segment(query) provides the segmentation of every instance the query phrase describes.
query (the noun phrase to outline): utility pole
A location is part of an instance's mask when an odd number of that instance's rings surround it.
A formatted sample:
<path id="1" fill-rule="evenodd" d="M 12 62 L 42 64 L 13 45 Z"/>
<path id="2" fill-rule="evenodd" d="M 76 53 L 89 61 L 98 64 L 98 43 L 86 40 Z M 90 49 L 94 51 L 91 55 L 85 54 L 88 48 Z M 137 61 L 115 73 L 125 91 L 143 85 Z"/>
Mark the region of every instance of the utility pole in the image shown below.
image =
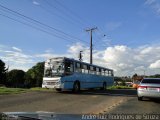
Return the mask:
<path id="1" fill-rule="evenodd" d="M 144 78 L 145 76 L 145 69 L 144 71 Z"/>
<path id="2" fill-rule="evenodd" d="M 92 31 L 97 29 L 97 27 L 92 28 L 88 29 L 85 31 L 90 32 L 90 64 L 92 64 L 92 51 L 93 47 L 92 40 Z"/>
<path id="3" fill-rule="evenodd" d="M 82 56 L 83 58 L 82 53 L 84 51 L 80 51 L 79 56 L 79 61 L 83 61 Z"/>

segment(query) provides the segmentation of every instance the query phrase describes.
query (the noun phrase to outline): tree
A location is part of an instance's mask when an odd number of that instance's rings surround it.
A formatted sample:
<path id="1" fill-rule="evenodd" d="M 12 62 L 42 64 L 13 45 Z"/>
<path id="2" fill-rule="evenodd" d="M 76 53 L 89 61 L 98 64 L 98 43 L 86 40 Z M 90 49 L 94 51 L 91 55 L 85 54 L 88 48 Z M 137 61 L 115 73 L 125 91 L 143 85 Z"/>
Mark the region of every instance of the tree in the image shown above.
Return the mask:
<path id="1" fill-rule="evenodd" d="M 7 75 L 8 85 L 8 86 L 13 87 L 24 87 L 25 86 L 24 83 L 25 78 L 24 80 L 25 72 L 22 70 L 12 69 L 14 70 L 9 71 Z"/>
<path id="2" fill-rule="evenodd" d="M 131 77 L 134 78 L 138 76 L 138 75 L 136 73 Z"/>
<path id="3" fill-rule="evenodd" d="M 33 69 L 30 69 L 26 72 L 25 77 L 25 86 L 29 88 L 31 87 L 35 87 L 36 83 L 35 77 Z"/>
<path id="4" fill-rule="evenodd" d="M 26 72 L 25 79 L 25 84 L 29 87 L 40 87 L 42 84 L 44 69 L 44 62 L 40 62 L 38 63 Z"/>
<path id="5" fill-rule="evenodd" d="M 7 69 L 5 68 L 5 64 L 1 59 L 0 61 L 0 84 L 6 84 L 6 75 Z"/>
<path id="6" fill-rule="evenodd" d="M 141 81 L 142 80 L 144 76 L 137 75 L 136 72 L 132 77 L 133 80 Z"/>

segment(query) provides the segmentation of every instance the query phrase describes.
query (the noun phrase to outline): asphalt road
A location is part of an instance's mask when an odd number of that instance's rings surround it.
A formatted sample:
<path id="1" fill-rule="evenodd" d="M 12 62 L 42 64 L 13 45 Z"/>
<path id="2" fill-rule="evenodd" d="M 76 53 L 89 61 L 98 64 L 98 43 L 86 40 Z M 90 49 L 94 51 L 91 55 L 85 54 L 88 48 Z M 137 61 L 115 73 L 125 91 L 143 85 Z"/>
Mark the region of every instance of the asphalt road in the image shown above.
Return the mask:
<path id="1" fill-rule="evenodd" d="M 128 102 L 123 103 L 109 111 L 109 113 L 124 114 L 122 113 L 129 114 L 154 114 L 152 113 L 156 114 L 160 114 L 160 99 L 152 99 L 144 98 L 144 100 L 143 101 L 139 101 L 138 102 L 137 97 L 134 97 L 128 100 L 126 101 Z"/>
<path id="2" fill-rule="evenodd" d="M 87 90 L 89 91 L 82 91 L 81 93 L 77 94 L 73 94 L 72 92 L 68 92 L 58 93 L 54 91 L 36 92 L 29 92 L 20 94 L 8 95 L 0 95 L 0 112 L 26 112 L 45 111 L 59 113 L 83 114 L 88 114 L 95 113 L 93 114 L 106 113 L 143 113 L 143 112 L 147 113 L 160 112 L 160 104 L 159 100 L 157 101 L 152 101 L 148 100 L 142 101 L 138 101 L 136 95 L 136 91 L 134 90 L 111 90 L 107 91 L 91 90 L 93 91 Z"/>

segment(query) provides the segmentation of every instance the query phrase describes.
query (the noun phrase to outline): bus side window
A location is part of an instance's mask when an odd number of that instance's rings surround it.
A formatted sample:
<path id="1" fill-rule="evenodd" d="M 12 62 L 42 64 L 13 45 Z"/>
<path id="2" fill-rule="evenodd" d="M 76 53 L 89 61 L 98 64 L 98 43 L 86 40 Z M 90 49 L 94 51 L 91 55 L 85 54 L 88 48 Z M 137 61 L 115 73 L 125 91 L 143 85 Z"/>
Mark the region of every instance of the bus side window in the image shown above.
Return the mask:
<path id="1" fill-rule="evenodd" d="M 87 65 L 83 64 L 82 67 L 82 73 L 88 73 L 88 70 Z"/>
<path id="2" fill-rule="evenodd" d="M 96 73 L 98 76 L 99 72 L 99 68 L 96 67 Z"/>
<path id="3" fill-rule="evenodd" d="M 115 76 L 113 74 L 113 71 L 111 71 L 111 76 Z"/>
<path id="4" fill-rule="evenodd" d="M 101 75 L 101 69 L 100 68 L 96 68 L 96 73 L 97 75 Z"/>
<path id="5" fill-rule="evenodd" d="M 112 76 L 112 71 L 109 71 L 109 74 L 107 75 Z"/>
<path id="6" fill-rule="evenodd" d="M 89 73 L 92 74 L 96 74 L 95 71 L 96 73 L 96 68 L 92 66 L 90 66 L 90 70 Z"/>
<path id="7" fill-rule="evenodd" d="M 104 69 L 101 69 L 101 75 L 105 76 L 104 75 Z"/>
<path id="8" fill-rule="evenodd" d="M 76 72 L 82 73 L 80 72 L 82 72 L 81 65 L 80 63 L 76 63 Z"/>
<path id="9" fill-rule="evenodd" d="M 69 61 L 66 61 L 65 64 L 65 72 L 66 74 L 70 74 L 73 73 L 73 62 Z"/>
<path id="10" fill-rule="evenodd" d="M 109 76 L 109 71 L 107 70 L 105 70 L 105 76 Z"/>
<path id="11" fill-rule="evenodd" d="M 108 76 L 110 76 L 110 71 L 108 69 Z"/>

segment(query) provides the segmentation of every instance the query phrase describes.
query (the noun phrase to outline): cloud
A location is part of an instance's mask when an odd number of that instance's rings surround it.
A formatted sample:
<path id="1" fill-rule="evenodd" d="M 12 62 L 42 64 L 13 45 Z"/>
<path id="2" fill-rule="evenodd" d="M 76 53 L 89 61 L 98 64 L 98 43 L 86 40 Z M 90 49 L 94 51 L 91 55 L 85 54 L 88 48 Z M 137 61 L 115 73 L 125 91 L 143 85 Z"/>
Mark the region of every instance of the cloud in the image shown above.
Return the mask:
<path id="1" fill-rule="evenodd" d="M 40 3 L 34 0 L 33 1 L 32 3 L 35 5 L 40 5 Z"/>
<path id="2" fill-rule="evenodd" d="M 156 0 L 146 0 L 145 3 L 146 5 L 150 5 L 156 2 Z"/>
<path id="3" fill-rule="evenodd" d="M 22 50 L 21 49 L 16 47 L 12 47 L 12 49 L 18 51 L 18 52 L 22 52 Z"/>
<path id="4" fill-rule="evenodd" d="M 152 64 L 155 60 L 160 59 L 160 54 L 159 56 L 160 49 L 159 45 L 146 45 L 135 48 L 131 48 L 127 46 L 123 45 L 114 45 L 116 46 L 108 47 L 103 50 L 94 50 L 93 53 L 93 62 L 94 64 L 106 67 L 111 68 L 115 71 L 115 75 L 121 76 L 132 75 L 135 73 L 144 75 L 144 71 L 146 71 L 146 74 L 151 74 L 158 73 L 158 70 L 152 68 L 151 70 L 150 64 Z M 70 57 L 79 59 L 78 58 L 78 54 L 80 50 L 83 50 L 83 61 L 88 62 L 89 62 L 90 53 L 89 48 L 82 44 L 78 43 L 71 46 L 69 46 L 68 51 L 70 53 Z"/>
<path id="5" fill-rule="evenodd" d="M 99 51 L 94 50 L 93 58 L 94 64 L 100 65 L 106 67 L 114 69 L 116 75 L 124 76 L 127 75 L 133 75 L 134 73 L 143 74 L 144 74 L 144 70 L 147 71 L 147 74 L 151 74 L 158 73 L 159 71 L 155 69 L 153 69 L 151 70 L 149 66 L 155 61 L 155 60 L 160 59 L 159 51 L 160 53 L 160 47 L 157 45 L 150 45 L 142 46 L 135 48 L 131 48 L 127 46 L 123 45 L 114 45 L 116 46 L 105 48 L 107 49 Z M 89 52 L 90 51 L 86 52 L 84 56 L 85 58 L 84 60 L 88 62 L 89 62 Z M 78 48 L 75 46 L 74 46 L 74 47 Z"/>
<path id="6" fill-rule="evenodd" d="M 55 57 L 59 57 L 61 55 L 56 55 L 52 53 L 44 53 L 40 54 L 35 54 L 34 56 L 38 58 L 42 58 L 46 60 L 47 59 Z"/>
<path id="7" fill-rule="evenodd" d="M 81 43 L 77 43 L 75 44 L 74 44 L 70 46 L 69 45 L 68 51 L 67 51 L 70 57 L 78 59 L 79 52 L 82 51 L 83 57 L 84 58 L 88 58 L 89 50 L 90 49 Z M 83 60 L 86 61 L 86 59 Z"/>
<path id="8" fill-rule="evenodd" d="M 157 69 L 160 68 L 160 60 L 159 60 L 155 61 L 155 62 L 150 64 L 149 68 L 153 69 Z"/>
<path id="9" fill-rule="evenodd" d="M 25 70 L 25 71 L 29 69 L 30 66 L 31 68 L 34 63 L 35 65 L 35 61 L 34 61 L 32 56 L 22 52 L 22 50 L 16 47 L 12 47 L 1 45 L 0 48 L 0 59 L 2 59 L 6 64 L 6 66 L 10 65 L 9 66 L 10 71 L 12 69 L 21 69 Z"/>
<path id="10" fill-rule="evenodd" d="M 160 15 L 160 1 L 156 0 L 146 0 L 144 4 L 148 6 L 158 15 Z"/>
<path id="11" fill-rule="evenodd" d="M 113 69 L 115 73 L 116 76 L 126 76 L 131 75 L 131 76 L 136 73 L 139 74 L 144 74 L 144 72 L 149 75 L 159 73 L 159 69 L 156 68 L 160 68 L 160 46 L 158 45 L 147 45 L 141 46 L 134 48 L 129 47 L 125 45 L 116 45 L 111 47 L 106 47 L 105 49 L 101 50 L 93 50 L 93 62 L 94 64 Z M 41 62 L 53 57 L 66 57 L 73 58 L 77 60 L 79 59 L 78 57 L 79 51 L 83 51 L 82 53 L 83 57 L 83 61 L 89 63 L 90 57 L 90 52 L 89 47 L 81 43 L 78 43 L 68 46 L 68 50 L 63 54 L 55 54 L 52 50 L 48 49 L 43 52 L 44 53 L 30 54 L 26 54 L 22 49 L 21 52 L 14 50 L 13 51 L 13 47 L 3 46 L 0 45 L 0 58 L 6 62 L 8 65 L 8 61 L 11 67 L 9 68 L 14 69 L 22 69 L 26 70 L 30 68 L 38 62 Z"/>
<path id="12" fill-rule="evenodd" d="M 47 53 L 49 53 L 53 52 L 53 49 L 50 48 L 44 51 Z"/>
<path id="13" fill-rule="evenodd" d="M 122 26 L 122 23 L 120 22 L 110 22 L 106 24 L 106 27 L 108 31 L 112 31 L 117 29 Z"/>

